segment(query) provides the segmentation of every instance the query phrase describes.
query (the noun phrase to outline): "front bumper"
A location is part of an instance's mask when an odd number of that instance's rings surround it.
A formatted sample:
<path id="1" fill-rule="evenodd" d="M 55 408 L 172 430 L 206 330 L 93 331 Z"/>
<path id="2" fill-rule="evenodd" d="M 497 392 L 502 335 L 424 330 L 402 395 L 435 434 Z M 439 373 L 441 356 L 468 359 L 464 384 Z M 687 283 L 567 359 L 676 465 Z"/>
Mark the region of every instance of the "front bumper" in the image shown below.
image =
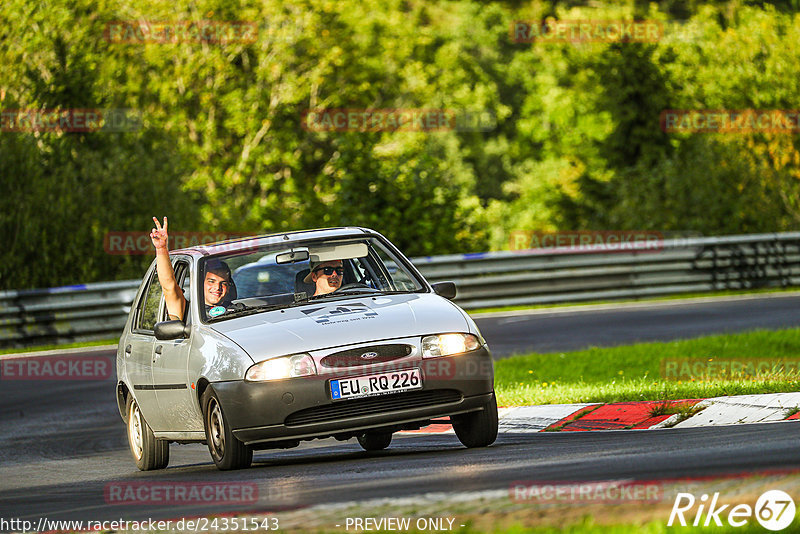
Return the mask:
<path id="1" fill-rule="evenodd" d="M 381 368 L 352 370 L 334 375 L 300 378 L 271 382 L 253 382 L 237 381 L 217 382 L 212 385 L 219 398 L 223 411 L 237 438 L 248 445 L 264 444 L 352 433 L 377 428 L 388 428 L 482 409 L 489 400 L 493 391 L 493 368 L 491 355 L 485 346 L 475 351 L 455 356 L 405 362 L 404 368 L 418 367 L 422 371 L 423 389 L 350 400 L 331 401 L 329 379 L 383 372 Z"/>

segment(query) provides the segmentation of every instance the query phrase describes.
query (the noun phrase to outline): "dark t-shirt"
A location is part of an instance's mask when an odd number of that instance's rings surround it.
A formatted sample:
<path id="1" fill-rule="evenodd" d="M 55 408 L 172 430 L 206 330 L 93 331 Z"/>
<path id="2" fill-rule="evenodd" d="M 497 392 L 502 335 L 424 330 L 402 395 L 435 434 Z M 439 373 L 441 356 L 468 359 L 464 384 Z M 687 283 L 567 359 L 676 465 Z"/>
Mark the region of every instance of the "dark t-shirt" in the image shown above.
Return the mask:
<path id="1" fill-rule="evenodd" d="M 225 312 L 231 306 L 232 302 L 231 300 L 226 298 L 214 305 L 205 304 L 205 311 L 206 317 L 212 317 L 209 315 L 209 311 L 215 308 L 220 307 L 225 308 Z M 222 314 L 223 313 L 218 313 L 217 316 Z"/>

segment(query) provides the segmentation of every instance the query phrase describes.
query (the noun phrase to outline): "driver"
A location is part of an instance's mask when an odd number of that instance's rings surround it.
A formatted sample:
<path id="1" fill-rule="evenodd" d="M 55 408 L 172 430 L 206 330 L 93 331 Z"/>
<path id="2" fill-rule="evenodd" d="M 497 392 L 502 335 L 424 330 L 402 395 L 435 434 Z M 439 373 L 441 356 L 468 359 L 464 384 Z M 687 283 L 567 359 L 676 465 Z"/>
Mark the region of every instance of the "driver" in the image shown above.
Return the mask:
<path id="1" fill-rule="evenodd" d="M 327 294 L 335 291 L 341 287 L 344 270 L 343 265 L 341 260 L 332 260 L 330 261 L 320 262 L 310 261 L 310 271 L 303 281 L 309 284 L 315 284 L 316 288 L 314 296 Z"/>
<path id="2" fill-rule="evenodd" d="M 158 276 L 163 292 L 168 313 L 170 319 L 185 321 L 187 302 L 182 290 L 177 283 L 168 250 L 167 216 L 163 219 L 163 227 L 154 216 L 153 219 L 156 227 L 151 230 L 150 236 L 156 251 L 157 269 Z M 229 266 L 223 261 L 211 258 L 206 263 L 203 289 L 206 311 L 218 306 L 226 307 L 234 297 L 235 291 Z"/>

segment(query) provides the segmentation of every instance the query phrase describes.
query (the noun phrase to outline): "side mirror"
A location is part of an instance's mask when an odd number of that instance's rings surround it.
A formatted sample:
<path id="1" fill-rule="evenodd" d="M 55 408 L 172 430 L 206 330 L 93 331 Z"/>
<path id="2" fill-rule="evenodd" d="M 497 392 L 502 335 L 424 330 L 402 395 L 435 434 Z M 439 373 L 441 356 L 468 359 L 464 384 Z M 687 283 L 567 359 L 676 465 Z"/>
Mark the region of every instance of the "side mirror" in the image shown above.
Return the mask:
<path id="1" fill-rule="evenodd" d="M 156 323 L 154 326 L 154 333 L 157 340 L 165 340 L 184 339 L 189 337 L 191 329 L 180 320 L 170 320 Z"/>
<path id="2" fill-rule="evenodd" d="M 435 283 L 431 286 L 436 294 L 445 298 L 451 300 L 455 298 L 457 292 L 455 283 L 451 281 L 444 281 Z"/>

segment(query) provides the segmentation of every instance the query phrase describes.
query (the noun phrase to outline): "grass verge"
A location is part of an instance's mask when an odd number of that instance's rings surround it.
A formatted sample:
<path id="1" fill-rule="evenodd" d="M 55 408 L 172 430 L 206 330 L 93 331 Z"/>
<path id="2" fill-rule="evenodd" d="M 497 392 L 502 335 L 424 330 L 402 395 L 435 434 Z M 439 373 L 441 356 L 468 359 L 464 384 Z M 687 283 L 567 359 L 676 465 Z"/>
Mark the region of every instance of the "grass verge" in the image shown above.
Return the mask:
<path id="1" fill-rule="evenodd" d="M 730 533 L 750 534 L 766 532 L 766 529 L 753 520 L 740 527 L 733 527 L 724 523 L 722 527 L 716 526 L 692 526 L 691 521 L 684 527 L 677 524 L 670 527 L 666 525 L 666 521 L 653 521 L 643 524 L 598 524 L 592 516 L 585 516 L 581 522 L 572 525 L 555 527 L 551 526 L 543 526 L 527 527 L 520 524 L 494 530 L 478 530 L 470 525 L 457 531 L 460 534 L 474 534 L 490 532 L 494 534 L 567 534 L 599 533 L 606 534 L 668 534 L 686 532 L 711 534 Z M 800 521 L 796 520 L 784 531 L 789 532 L 800 526 Z"/>
<path id="2" fill-rule="evenodd" d="M 79 342 L 64 344 L 53 344 L 28 347 L 4 348 L 0 349 L 0 355 L 7 354 L 44 351 L 49 350 L 78 348 L 117 344 L 119 340 L 118 336 L 117 338 L 93 341 Z"/>
<path id="3" fill-rule="evenodd" d="M 773 372 L 748 378 L 724 376 L 700 376 L 685 380 L 665 379 L 661 361 L 682 361 L 688 359 L 730 365 L 730 360 L 788 361 L 800 364 L 800 328 L 774 331 L 764 330 L 670 342 L 645 343 L 611 348 L 595 348 L 574 352 L 520 355 L 500 360 L 495 365 L 495 381 L 499 404 L 506 406 L 590 402 L 614 402 L 644 400 L 667 400 L 714 397 L 719 396 L 800 391 L 800 376 L 795 372 Z"/>

